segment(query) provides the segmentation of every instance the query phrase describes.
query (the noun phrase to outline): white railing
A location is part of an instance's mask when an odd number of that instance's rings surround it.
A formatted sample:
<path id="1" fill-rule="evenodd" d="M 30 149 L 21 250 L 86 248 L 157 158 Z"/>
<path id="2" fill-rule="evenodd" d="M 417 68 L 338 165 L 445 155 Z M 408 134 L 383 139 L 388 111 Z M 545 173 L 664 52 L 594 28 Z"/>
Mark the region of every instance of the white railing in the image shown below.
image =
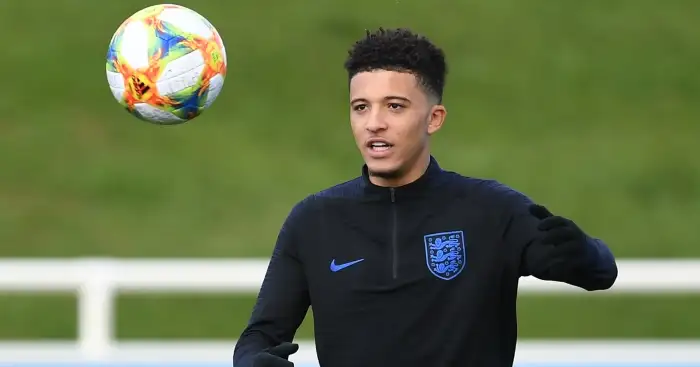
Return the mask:
<path id="1" fill-rule="evenodd" d="M 115 259 L 50 259 L 44 260 L 30 259 L 0 259 L 0 292 L 52 292 L 61 291 L 78 292 L 78 350 L 84 359 L 96 361 L 103 360 L 113 351 L 113 303 L 117 293 L 193 292 L 214 293 L 250 293 L 257 292 L 264 276 L 268 262 L 266 259 L 230 259 L 177 260 L 163 259 L 152 260 L 138 259 L 121 260 Z M 590 295 L 613 293 L 700 293 L 700 260 L 623 260 L 618 262 L 619 272 L 618 280 L 612 289 L 602 292 L 595 292 Z M 586 291 L 563 284 L 542 281 L 529 277 L 521 280 L 520 293 L 551 293 L 574 294 Z"/>

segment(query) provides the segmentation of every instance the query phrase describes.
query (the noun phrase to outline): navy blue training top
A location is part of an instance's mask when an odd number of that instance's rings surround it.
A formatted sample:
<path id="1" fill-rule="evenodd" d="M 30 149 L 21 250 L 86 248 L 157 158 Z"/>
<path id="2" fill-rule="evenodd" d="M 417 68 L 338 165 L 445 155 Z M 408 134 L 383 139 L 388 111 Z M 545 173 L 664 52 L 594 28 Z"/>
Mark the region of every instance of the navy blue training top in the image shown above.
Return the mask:
<path id="1" fill-rule="evenodd" d="M 233 358 L 234 367 L 251 367 L 254 355 L 264 349 L 293 339 L 309 308 L 313 309 L 316 350 L 321 367 L 458 367 L 489 367 L 512 366 L 517 338 L 516 301 L 518 282 L 521 276 L 534 276 L 541 279 L 562 282 L 591 291 L 610 288 L 618 275 L 613 254 L 601 240 L 587 236 L 591 254 L 589 260 L 556 258 L 550 247 L 538 243 L 537 219 L 527 211 L 532 201 L 524 195 L 496 181 L 468 177 L 444 170 L 432 156 L 428 169 L 422 177 L 410 184 L 394 188 L 380 187 L 370 183 L 365 165 L 360 177 L 309 196 L 294 206 L 282 227 L 250 320 L 237 342 Z"/>

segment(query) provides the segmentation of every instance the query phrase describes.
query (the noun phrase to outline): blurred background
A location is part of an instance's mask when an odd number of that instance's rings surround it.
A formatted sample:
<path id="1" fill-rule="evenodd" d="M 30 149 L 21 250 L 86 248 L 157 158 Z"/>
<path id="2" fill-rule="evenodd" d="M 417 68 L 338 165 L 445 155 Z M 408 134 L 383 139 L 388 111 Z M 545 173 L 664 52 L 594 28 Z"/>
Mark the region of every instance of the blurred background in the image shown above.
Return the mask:
<path id="1" fill-rule="evenodd" d="M 362 162 L 349 130 L 346 78 L 342 65 L 348 48 L 367 28 L 403 26 L 425 34 L 446 51 L 450 70 L 445 95 L 450 117 L 434 141 L 434 152 L 443 167 L 466 175 L 497 179 L 525 193 L 607 241 L 618 258 L 652 261 L 700 258 L 700 72 L 699 0 L 522 1 L 312 0 L 278 1 L 184 0 L 177 2 L 206 16 L 221 34 L 227 49 L 228 75 L 222 92 L 210 110 L 189 124 L 165 128 L 136 120 L 114 101 L 105 78 L 105 56 L 110 38 L 121 22 L 133 13 L 155 3 L 133 0 L 4 0 L 0 2 L 0 31 L 4 36 L 1 64 L 0 110 L 0 278 L 19 283 L 19 274 L 9 270 L 16 259 L 74 259 L 101 257 L 128 259 L 257 259 L 264 267 L 280 226 L 292 206 L 306 195 L 358 175 Z M 521 295 L 518 308 L 521 340 L 559 342 L 601 341 L 581 353 L 599 355 L 607 343 L 633 339 L 631 350 L 653 352 L 670 340 L 677 346 L 700 339 L 700 293 L 626 295 L 610 292 L 601 295 L 575 294 Z M 184 339 L 190 350 L 225 366 L 251 311 L 255 294 L 156 293 L 144 291 L 115 296 L 112 337 L 119 342 L 140 341 L 128 358 L 136 360 L 149 351 L 145 339 L 165 348 L 150 355 L 154 361 L 183 361 L 190 357 L 173 357 Z M 79 337 L 79 299 L 74 292 L 6 292 L 0 294 L 0 352 L 8 366 L 41 359 L 46 366 L 60 358 L 82 364 L 79 353 L 72 354 L 70 344 Z M 313 341 L 312 313 L 298 332 L 298 340 Z M 694 354 L 698 366 L 700 344 L 689 344 L 674 355 Z M 647 276 L 663 276 L 667 267 Z"/>

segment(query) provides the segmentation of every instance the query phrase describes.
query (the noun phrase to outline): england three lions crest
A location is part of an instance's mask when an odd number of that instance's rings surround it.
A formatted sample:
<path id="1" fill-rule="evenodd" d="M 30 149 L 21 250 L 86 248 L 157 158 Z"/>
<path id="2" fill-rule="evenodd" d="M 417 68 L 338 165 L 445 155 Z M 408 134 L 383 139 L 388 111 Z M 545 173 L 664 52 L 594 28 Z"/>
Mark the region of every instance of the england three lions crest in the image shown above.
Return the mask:
<path id="1" fill-rule="evenodd" d="M 466 260 L 466 251 L 463 231 L 446 232 L 430 234 L 424 236 L 424 242 L 427 265 L 432 274 L 441 279 L 446 280 L 451 280 L 461 273 L 465 266 Z"/>

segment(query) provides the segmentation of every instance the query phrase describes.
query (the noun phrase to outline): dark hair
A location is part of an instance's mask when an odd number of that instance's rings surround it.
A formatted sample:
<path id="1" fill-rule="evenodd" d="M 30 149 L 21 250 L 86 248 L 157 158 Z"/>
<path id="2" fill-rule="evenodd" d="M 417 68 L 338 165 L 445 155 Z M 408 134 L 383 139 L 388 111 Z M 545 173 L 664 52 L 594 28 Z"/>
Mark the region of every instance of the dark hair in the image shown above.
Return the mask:
<path id="1" fill-rule="evenodd" d="M 388 29 L 380 28 L 374 32 L 366 31 L 366 36 L 355 43 L 348 53 L 348 57 L 344 64 L 350 79 L 359 72 L 369 71 L 379 69 L 406 72 L 414 74 L 425 91 L 438 99 L 441 104 L 447 70 L 444 52 L 425 37 L 415 33 L 406 28 Z"/>

